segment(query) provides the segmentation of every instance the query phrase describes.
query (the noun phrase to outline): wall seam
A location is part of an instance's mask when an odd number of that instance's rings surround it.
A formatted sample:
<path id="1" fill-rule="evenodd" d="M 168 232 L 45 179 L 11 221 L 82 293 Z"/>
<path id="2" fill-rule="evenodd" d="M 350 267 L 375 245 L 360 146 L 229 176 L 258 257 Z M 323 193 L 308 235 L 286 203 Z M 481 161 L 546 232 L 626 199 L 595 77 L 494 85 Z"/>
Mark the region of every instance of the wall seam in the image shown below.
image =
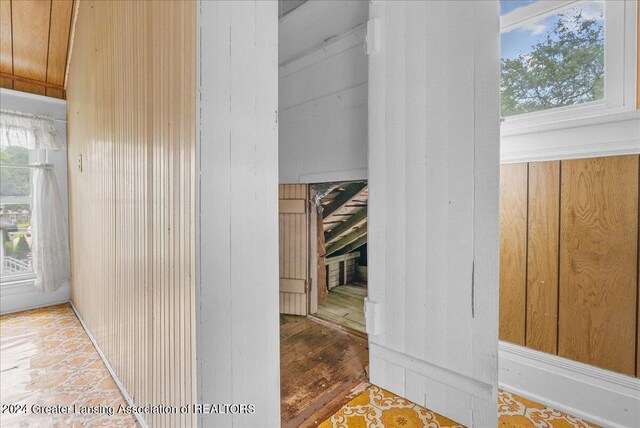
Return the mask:
<path id="1" fill-rule="evenodd" d="M 559 159 L 558 164 L 558 216 L 557 249 L 557 280 L 556 301 L 557 299 L 556 308 L 556 338 L 555 355 L 559 355 L 560 329 L 560 303 L 561 281 L 561 253 L 562 231 L 562 171 L 563 161 Z"/>

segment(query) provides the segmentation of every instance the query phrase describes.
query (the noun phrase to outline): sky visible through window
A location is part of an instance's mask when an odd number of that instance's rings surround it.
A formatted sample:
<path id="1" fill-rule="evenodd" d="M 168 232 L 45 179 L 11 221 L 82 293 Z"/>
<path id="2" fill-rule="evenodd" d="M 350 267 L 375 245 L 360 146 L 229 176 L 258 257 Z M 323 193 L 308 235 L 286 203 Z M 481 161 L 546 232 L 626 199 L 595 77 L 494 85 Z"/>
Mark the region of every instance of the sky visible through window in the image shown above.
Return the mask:
<path id="1" fill-rule="evenodd" d="M 501 34 L 501 57 L 512 59 L 520 54 L 526 54 L 530 52 L 533 45 L 546 37 L 546 33 L 554 27 L 560 18 L 558 13 L 540 21 L 524 25 L 524 26 Z M 604 25 L 604 1 L 596 1 L 586 4 L 580 7 L 582 13 L 585 18 L 596 18 L 602 28 Z M 514 10 L 527 5 L 538 2 L 538 0 L 501 0 L 501 15 L 504 15 Z"/>
<path id="2" fill-rule="evenodd" d="M 530 21 L 501 34 L 502 82 L 502 104 L 504 116 L 593 101 L 603 98 L 604 60 L 604 1 L 598 0 L 568 8 L 536 21 Z M 501 0 L 501 15 L 508 14 L 514 10 L 538 2 L 534 0 Z M 566 81 L 576 82 L 582 86 L 567 87 Z"/>

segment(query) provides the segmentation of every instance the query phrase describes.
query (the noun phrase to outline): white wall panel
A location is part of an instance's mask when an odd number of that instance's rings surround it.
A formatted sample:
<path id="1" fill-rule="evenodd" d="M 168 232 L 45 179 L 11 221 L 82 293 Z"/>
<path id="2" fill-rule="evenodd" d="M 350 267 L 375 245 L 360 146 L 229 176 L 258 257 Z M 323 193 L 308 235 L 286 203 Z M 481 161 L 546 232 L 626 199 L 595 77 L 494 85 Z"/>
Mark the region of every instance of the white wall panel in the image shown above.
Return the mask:
<path id="1" fill-rule="evenodd" d="M 489 427 L 497 425 L 497 349 L 499 122 L 498 2 L 459 1 L 455 2 L 373 1 L 369 18 L 377 18 L 380 26 L 380 44 L 378 51 L 369 57 L 369 298 L 381 324 L 367 330 L 377 332 L 370 335 L 371 381 L 467 426 Z"/>
<path id="2" fill-rule="evenodd" d="M 199 92 L 197 156 L 199 166 L 198 255 L 197 275 L 198 309 L 197 319 L 198 401 L 202 403 L 243 403 L 255 405 L 255 414 L 210 414 L 201 416 L 200 423 L 206 427 L 275 427 L 280 425 L 279 342 L 278 228 L 277 87 L 277 1 L 201 1 L 198 6 L 199 32 Z"/>
<path id="3" fill-rule="evenodd" d="M 360 26 L 332 40 L 319 49 L 312 51 L 280 67 L 279 94 L 279 149 L 280 171 L 279 178 L 281 183 L 311 182 L 341 180 L 366 179 L 367 162 L 367 60 L 363 46 L 365 26 Z M 292 16 L 286 19 L 296 19 Z"/>

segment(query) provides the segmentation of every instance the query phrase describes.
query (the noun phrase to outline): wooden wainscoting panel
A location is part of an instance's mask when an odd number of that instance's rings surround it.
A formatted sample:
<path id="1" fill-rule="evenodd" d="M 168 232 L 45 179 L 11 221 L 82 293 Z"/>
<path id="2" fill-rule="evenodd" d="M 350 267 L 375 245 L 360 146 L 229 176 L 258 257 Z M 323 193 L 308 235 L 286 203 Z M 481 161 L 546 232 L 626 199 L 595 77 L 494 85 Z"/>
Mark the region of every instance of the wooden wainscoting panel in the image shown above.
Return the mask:
<path id="1" fill-rule="evenodd" d="M 636 327 L 638 240 L 638 155 L 572 160 L 562 161 L 561 191 L 560 289 L 559 298 L 559 330 L 558 355 L 633 376 L 635 372 L 636 358 Z"/>
<path id="2" fill-rule="evenodd" d="M 80 2 L 68 80 L 68 160 L 72 262 L 72 300 L 117 375 L 137 405 L 181 405 L 196 402 L 195 363 L 195 96 L 196 9 L 194 1 L 133 2 L 88 0 Z M 193 426 L 196 418 L 191 414 L 151 414 L 142 416 L 152 427 Z M 82 156 L 82 170 L 77 166 Z"/>
<path id="3" fill-rule="evenodd" d="M 560 197 L 560 161 L 551 161 L 549 162 L 534 162 L 529 164 L 528 230 L 527 273 L 527 285 L 526 346 L 535 349 L 548 353 L 557 354 L 558 270 L 559 211 Z"/>
<path id="4" fill-rule="evenodd" d="M 525 346 L 526 281 L 527 221 L 527 175 L 528 165 L 524 163 L 502 165 L 500 171 L 500 280 L 499 303 L 499 339 Z"/>

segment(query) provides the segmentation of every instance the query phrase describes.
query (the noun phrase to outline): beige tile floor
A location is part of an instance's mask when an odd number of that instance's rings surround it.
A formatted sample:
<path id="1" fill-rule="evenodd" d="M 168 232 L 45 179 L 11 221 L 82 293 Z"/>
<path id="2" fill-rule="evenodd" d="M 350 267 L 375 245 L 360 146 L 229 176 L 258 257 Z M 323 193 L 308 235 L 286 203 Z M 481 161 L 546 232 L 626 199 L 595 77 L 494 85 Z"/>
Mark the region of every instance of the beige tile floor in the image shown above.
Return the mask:
<path id="1" fill-rule="evenodd" d="M 67 304 L 0 316 L 0 401 L 5 411 L 0 414 L 0 427 L 134 427 L 138 425 L 132 415 L 124 414 L 108 415 L 109 408 L 117 409 L 120 404 L 126 405 L 123 397 L 70 306 Z M 77 413 L 57 414 L 40 413 L 35 406 L 68 406 L 75 405 Z M 81 406 L 86 408 L 93 407 L 93 412 L 81 412 Z M 14 405 L 12 414 L 4 405 Z"/>

